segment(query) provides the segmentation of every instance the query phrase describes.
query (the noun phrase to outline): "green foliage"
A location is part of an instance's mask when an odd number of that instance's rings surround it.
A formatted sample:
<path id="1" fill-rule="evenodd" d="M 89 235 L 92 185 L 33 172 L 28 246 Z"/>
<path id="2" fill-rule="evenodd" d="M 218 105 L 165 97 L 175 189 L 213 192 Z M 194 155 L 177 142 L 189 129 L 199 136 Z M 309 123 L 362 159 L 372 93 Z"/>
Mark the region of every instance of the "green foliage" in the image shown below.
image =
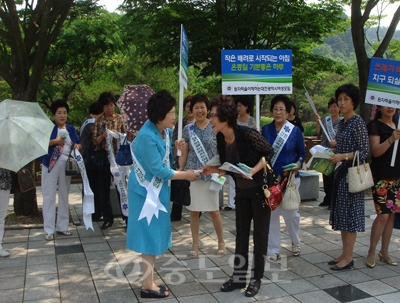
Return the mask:
<path id="1" fill-rule="evenodd" d="M 304 122 L 302 123 L 304 130 L 303 136 L 313 136 L 315 135 L 316 123 L 317 122 Z"/>
<path id="2" fill-rule="evenodd" d="M 0 102 L 6 99 L 11 99 L 12 95 L 12 92 L 10 87 L 5 81 L 1 80 L 0 81 Z"/>

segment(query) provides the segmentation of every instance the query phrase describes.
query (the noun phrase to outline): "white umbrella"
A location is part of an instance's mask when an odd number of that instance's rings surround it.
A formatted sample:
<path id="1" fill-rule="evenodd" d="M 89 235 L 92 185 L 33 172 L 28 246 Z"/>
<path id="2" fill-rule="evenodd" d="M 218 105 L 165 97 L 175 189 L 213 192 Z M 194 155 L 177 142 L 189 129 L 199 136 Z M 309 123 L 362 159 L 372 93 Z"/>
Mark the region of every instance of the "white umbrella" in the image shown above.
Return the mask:
<path id="1" fill-rule="evenodd" d="M 47 153 L 49 144 L 50 136 L 54 125 L 49 119 L 37 103 L 12 100 L 8 99 L 0 102 L 0 167 L 8 169 L 17 172 L 26 164 Z"/>

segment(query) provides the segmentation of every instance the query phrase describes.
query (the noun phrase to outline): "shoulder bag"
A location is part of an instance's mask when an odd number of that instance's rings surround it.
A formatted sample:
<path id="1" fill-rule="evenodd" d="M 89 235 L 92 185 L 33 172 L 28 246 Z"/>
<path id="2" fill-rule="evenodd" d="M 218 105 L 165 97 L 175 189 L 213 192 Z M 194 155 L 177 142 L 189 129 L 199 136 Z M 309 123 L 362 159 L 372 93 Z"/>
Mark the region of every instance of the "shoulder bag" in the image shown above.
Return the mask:
<path id="1" fill-rule="evenodd" d="M 68 176 L 80 175 L 80 171 L 77 163 L 75 157 L 76 157 L 75 146 L 76 145 L 72 145 L 71 148 L 67 161 L 65 170 L 65 174 Z"/>
<path id="2" fill-rule="evenodd" d="M 186 180 L 171 180 L 171 193 L 170 200 L 175 203 L 181 205 L 185 206 L 189 206 L 191 203 L 190 188 L 190 181 Z"/>
<path id="3" fill-rule="evenodd" d="M 360 166 L 359 159 L 359 151 L 355 151 L 352 166 L 348 168 L 348 185 L 350 193 L 355 193 L 360 192 L 372 187 L 374 184 L 372 173 L 369 164 L 364 161 Z M 357 166 L 354 165 L 357 158 Z"/>
<path id="4" fill-rule="evenodd" d="M 300 201 L 301 201 L 299 192 L 297 188 L 296 187 L 295 179 L 295 175 L 292 171 L 290 173 L 286 189 L 283 197 L 282 208 L 286 210 L 291 211 L 298 209 L 300 205 Z"/>
<path id="5" fill-rule="evenodd" d="M 127 166 L 132 164 L 133 162 L 130 148 L 130 144 L 127 140 L 127 137 L 129 136 L 126 135 L 123 141 L 120 145 L 119 149 L 116 156 L 116 163 L 121 166 Z"/>
<path id="6" fill-rule="evenodd" d="M 263 180 L 264 184 L 262 187 L 265 197 L 264 204 L 269 206 L 272 211 L 276 209 L 281 203 L 283 198 L 282 194 L 282 190 L 285 186 L 288 178 L 284 178 L 280 183 L 278 180 L 273 170 L 270 165 L 266 162 L 265 157 L 262 157 L 264 173 L 263 174 Z"/>

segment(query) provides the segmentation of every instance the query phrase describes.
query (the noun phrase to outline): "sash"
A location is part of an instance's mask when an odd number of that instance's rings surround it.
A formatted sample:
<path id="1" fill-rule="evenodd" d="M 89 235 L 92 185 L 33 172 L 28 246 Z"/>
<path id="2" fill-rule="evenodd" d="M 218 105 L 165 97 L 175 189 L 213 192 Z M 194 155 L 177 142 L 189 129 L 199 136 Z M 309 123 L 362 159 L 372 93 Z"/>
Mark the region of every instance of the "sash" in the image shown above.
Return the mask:
<path id="1" fill-rule="evenodd" d="M 325 116 L 326 127 L 327 125 L 327 131 L 329 136 L 332 140 L 335 139 L 336 134 L 334 129 L 333 127 L 333 123 L 332 118 L 331 116 L 327 116 L 326 118 Z"/>
<path id="2" fill-rule="evenodd" d="M 88 118 L 82 125 L 80 129 L 80 136 L 82 136 L 83 129 L 87 126 L 85 125 L 91 124 L 89 123 L 93 123 L 95 122 L 95 118 Z"/>
<path id="3" fill-rule="evenodd" d="M 133 167 L 136 178 L 139 184 L 146 189 L 147 192 L 146 199 L 139 216 L 138 221 L 146 217 L 149 226 L 154 215 L 158 219 L 159 211 L 168 212 L 160 200 L 159 197 L 164 181 L 164 180 L 160 178 L 155 176 L 149 181 L 145 179 L 145 171 L 137 159 L 133 152 L 132 153 Z M 170 167 L 169 162 L 170 144 L 169 139 L 169 135 L 168 131 L 164 128 L 166 148 L 166 152 L 162 163 L 169 167 Z"/>
<path id="4" fill-rule="evenodd" d="M 106 138 L 108 159 L 110 164 L 110 171 L 114 179 L 114 183 L 117 187 L 117 189 L 120 195 L 121 210 L 124 216 L 128 216 L 128 202 L 127 195 L 126 180 L 124 174 L 120 173 L 120 169 L 115 160 L 114 150 L 112 143 L 112 138 L 119 139 L 120 135 L 107 129 L 107 136 Z"/>
<path id="5" fill-rule="evenodd" d="M 209 158 L 204 146 L 199 138 L 194 132 L 194 129 L 195 121 L 188 126 L 190 141 L 190 142 L 195 152 L 197 157 L 203 166 L 206 166 L 206 163 L 209 162 Z"/>
<path id="6" fill-rule="evenodd" d="M 286 122 L 281 129 L 278 134 L 272 146 L 274 150 L 274 154 L 271 160 L 272 166 L 274 166 L 278 157 L 284 146 L 291 133 L 294 128 L 294 125 L 288 121 L 286 121 Z"/>
<path id="7" fill-rule="evenodd" d="M 72 154 L 70 155 L 74 156 L 80 171 L 82 179 L 84 192 L 82 208 L 83 221 L 86 229 L 90 229 L 94 230 L 92 223 L 92 215 L 94 212 L 94 195 L 90 187 L 84 163 L 83 158 L 78 150 L 79 149 L 75 149 L 75 155 Z"/>

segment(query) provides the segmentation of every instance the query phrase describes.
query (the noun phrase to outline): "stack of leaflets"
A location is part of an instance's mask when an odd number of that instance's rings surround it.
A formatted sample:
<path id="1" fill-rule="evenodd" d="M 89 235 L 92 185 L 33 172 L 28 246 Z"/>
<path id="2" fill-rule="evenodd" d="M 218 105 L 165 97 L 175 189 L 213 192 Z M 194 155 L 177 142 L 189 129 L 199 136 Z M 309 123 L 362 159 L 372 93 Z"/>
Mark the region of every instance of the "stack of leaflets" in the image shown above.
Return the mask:
<path id="1" fill-rule="evenodd" d="M 312 157 L 307 164 L 307 168 L 313 170 L 317 171 L 325 175 L 330 176 L 333 172 L 335 170 L 336 164 L 334 163 L 329 162 L 329 158 L 333 155 L 333 152 L 329 149 L 327 149 L 322 152 L 320 151 L 316 151 L 313 155 Z"/>
<path id="2" fill-rule="evenodd" d="M 229 171 L 235 173 L 242 174 L 249 178 L 249 179 L 253 179 L 252 178 L 250 175 L 250 168 L 246 165 L 241 163 L 237 164 L 241 166 L 242 167 L 239 167 L 228 162 L 226 162 L 221 166 L 218 168 L 227 171 Z"/>

